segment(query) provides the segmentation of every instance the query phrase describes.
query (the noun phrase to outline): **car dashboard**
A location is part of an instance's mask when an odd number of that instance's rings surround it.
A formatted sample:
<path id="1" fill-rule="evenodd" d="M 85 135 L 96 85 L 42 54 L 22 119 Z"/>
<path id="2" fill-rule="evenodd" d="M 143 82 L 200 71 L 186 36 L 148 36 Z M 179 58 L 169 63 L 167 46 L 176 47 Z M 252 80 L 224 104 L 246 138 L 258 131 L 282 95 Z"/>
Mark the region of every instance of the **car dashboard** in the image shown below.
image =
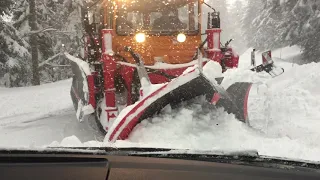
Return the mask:
<path id="1" fill-rule="evenodd" d="M 162 179 L 199 179 L 203 180 L 207 179 L 244 180 L 276 180 L 320 179 L 319 165 L 303 162 L 298 162 L 279 160 L 267 160 L 263 161 L 256 157 L 244 156 L 216 156 L 176 154 L 167 154 L 155 153 L 151 154 L 137 153 L 132 154 L 107 151 L 23 151 L 14 151 L 4 150 L 0 152 L 0 180 L 8 179 L 13 180 L 29 179 L 36 180 L 44 179 L 49 180 L 57 179 L 62 180 L 66 179 L 87 180 L 112 180 L 141 179 L 145 180 L 149 179 L 153 180 Z"/>

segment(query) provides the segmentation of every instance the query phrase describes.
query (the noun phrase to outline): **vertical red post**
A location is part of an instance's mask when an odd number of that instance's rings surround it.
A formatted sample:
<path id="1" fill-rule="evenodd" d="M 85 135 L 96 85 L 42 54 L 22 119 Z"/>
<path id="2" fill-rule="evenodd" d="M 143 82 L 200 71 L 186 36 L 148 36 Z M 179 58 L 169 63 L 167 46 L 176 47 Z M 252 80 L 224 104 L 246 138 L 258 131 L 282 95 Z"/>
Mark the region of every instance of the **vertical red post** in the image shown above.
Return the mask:
<path id="1" fill-rule="evenodd" d="M 208 49 L 207 51 L 209 60 L 210 59 L 216 61 L 220 63 L 221 63 L 221 56 L 222 58 L 220 43 L 220 39 L 221 29 L 219 28 L 214 28 L 212 29 L 207 29 L 206 31 L 208 40 L 207 45 L 208 43 Z"/>
<path id="2" fill-rule="evenodd" d="M 105 96 L 105 103 L 106 107 L 105 111 L 107 115 L 107 122 L 109 122 L 113 120 L 117 117 L 118 111 L 116 105 L 116 96 L 115 92 L 116 92 L 114 80 L 117 66 L 115 61 L 113 57 L 112 58 L 113 53 L 112 46 L 112 38 L 113 30 L 111 29 L 103 29 L 102 32 L 102 55 L 103 69 Z M 101 123 L 104 124 L 108 124 L 106 123 Z M 103 120 L 101 119 L 101 121 L 105 121 Z"/>

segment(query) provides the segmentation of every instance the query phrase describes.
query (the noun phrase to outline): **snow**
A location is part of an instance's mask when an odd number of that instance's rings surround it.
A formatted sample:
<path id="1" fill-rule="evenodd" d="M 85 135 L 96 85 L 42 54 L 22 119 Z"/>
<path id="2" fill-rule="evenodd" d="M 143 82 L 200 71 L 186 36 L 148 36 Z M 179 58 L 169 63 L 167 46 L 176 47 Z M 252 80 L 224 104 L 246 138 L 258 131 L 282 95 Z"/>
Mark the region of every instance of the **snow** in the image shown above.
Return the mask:
<path id="1" fill-rule="evenodd" d="M 0 88 L 0 126 L 7 124 L 13 123 L 15 118 L 17 122 L 22 118 L 40 118 L 44 116 L 47 116 L 54 112 L 59 112 L 64 111 L 72 106 L 70 96 L 69 94 L 72 81 L 70 80 L 64 80 L 66 81 L 61 81 L 54 84 L 47 84 L 35 87 L 15 88 Z M 6 121 L 1 119 L 8 119 L 11 116 L 12 121 Z"/>
<path id="2" fill-rule="evenodd" d="M 61 120 L 58 118 L 65 118 L 65 114 L 73 109 L 70 97 L 70 88 L 71 80 L 67 80 L 51 84 L 47 84 L 35 87 L 15 88 L 0 88 L 0 147 L 6 146 L 4 147 L 28 146 L 32 144 L 39 145 L 43 145 L 43 143 L 49 143 L 55 140 L 61 135 L 56 133 L 54 128 L 57 128 L 57 123 L 61 123 L 61 125 L 65 125 L 69 121 L 65 119 Z M 52 117 L 53 121 L 46 121 L 48 117 Z M 36 125 L 33 128 L 32 125 Z"/>
<path id="3" fill-rule="evenodd" d="M 65 56 L 70 60 L 78 64 L 78 66 L 82 68 L 83 72 L 87 75 L 91 75 L 90 67 L 88 63 L 82 60 L 71 55 L 67 53 L 65 53 Z"/>
<path id="4" fill-rule="evenodd" d="M 209 61 L 203 68 L 203 73 L 207 79 L 208 78 L 211 82 L 215 82 L 216 85 L 217 83 L 215 78 L 222 77 L 222 68 L 220 64 L 216 62 L 212 61 Z"/>
<path id="5" fill-rule="evenodd" d="M 224 79 L 222 86 L 226 88 L 236 81 L 255 82 L 249 97 L 249 109 L 250 127 L 238 121 L 233 114 L 228 114 L 222 109 L 213 110 L 210 106 L 206 104 L 202 96 L 175 109 L 168 106 L 157 116 L 144 121 L 135 128 L 127 140 L 117 141 L 115 143 L 96 141 L 93 132 L 89 132 L 77 122 L 69 93 L 71 84 L 71 80 L 35 87 L 8 89 L 0 87 L 0 146 L 7 147 L 36 147 L 40 146 L 69 147 L 98 147 L 102 146 L 121 147 L 151 147 L 198 150 L 214 152 L 226 150 L 240 151 L 257 150 L 260 155 L 273 156 L 294 159 L 299 159 L 315 161 L 320 161 L 320 131 L 320 85 L 319 63 L 300 65 L 292 63 L 292 58 L 300 58 L 299 47 L 287 47 L 272 53 L 277 65 L 285 68 L 285 74 L 272 79 L 267 73 L 256 73 L 246 69 L 250 64 L 250 49 L 240 57 L 240 69 L 232 69 L 223 74 Z M 204 69 L 205 76 L 210 76 L 210 68 L 219 68 L 213 64 Z M 258 51 L 256 58 L 260 56 Z"/>

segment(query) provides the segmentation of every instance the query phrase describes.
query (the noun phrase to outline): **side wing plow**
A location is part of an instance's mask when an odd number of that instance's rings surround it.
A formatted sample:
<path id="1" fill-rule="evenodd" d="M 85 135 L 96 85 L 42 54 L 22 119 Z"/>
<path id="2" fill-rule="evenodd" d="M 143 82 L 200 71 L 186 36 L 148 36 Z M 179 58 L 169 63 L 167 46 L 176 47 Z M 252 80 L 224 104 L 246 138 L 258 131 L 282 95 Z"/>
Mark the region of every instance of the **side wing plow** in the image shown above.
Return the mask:
<path id="1" fill-rule="evenodd" d="M 86 115 L 94 113 L 95 104 L 94 87 L 94 78 L 91 73 L 89 68 L 89 64 L 88 63 L 77 58 L 67 53 L 65 53 L 66 57 L 71 61 L 71 66 L 73 74 L 71 90 L 70 92 L 74 107 L 76 111 L 76 114 L 77 118 L 80 122 L 84 120 L 85 115 Z"/>
<path id="2" fill-rule="evenodd" d="M 255 48 L 252 52 L 251 57 L 251 64 L 253 67 L 251 70 L 253 71 L 260 72 L 264 71 L 268 73 L 273 77 L 276 77 L 284 73 L 284 69 L 280 67 L 277 67 L 274 62 L 272 58 L 272 55 L 271 51 L 269 51 L 262 53 L 262 64 L 258 66 L 256 66 L 255 53 Z"/>

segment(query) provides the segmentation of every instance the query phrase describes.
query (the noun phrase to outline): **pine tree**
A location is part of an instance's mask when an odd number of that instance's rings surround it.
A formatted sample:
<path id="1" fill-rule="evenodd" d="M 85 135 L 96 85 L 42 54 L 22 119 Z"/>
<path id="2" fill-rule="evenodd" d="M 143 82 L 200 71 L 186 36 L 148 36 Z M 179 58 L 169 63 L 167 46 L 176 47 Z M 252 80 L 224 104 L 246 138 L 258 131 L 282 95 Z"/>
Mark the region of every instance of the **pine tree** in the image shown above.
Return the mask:
<path id="1" fill-rule="evenodd" d="M 245 9 L 245 14 L 243 19 L 242 22 L 243 37 L 245 38 L 248 47 L 255 47 L 256 45 L 254 40 L 254 36 L 255 38 L 257 32 L 257 28 L 253 23 L 256 18 L 261 12 L 262 8 L 263 10 L 263 5 L 262 0 L 248 0 L 248 3 L 246 8 Z"/>
<path id="2" fill-rule="evenodd" d="M 15 2 L 12 0 L 0 0 L 0 5 L 1 3 L 0 10 L 0 15 L 8 14 L 9 12 L 10 6 Z"/>
<path id="3" fill-rule="evenodd" d="M 3 84 L 8 87 L 25 86 L 29 80 L 28 77 L 28 64 L 24 60 L 28 58 L 29 54 L 27 47 L 29 46 L 27 42 L 21 39 L 21 34 L 12 26 L 10 22 L 6 21 L 0 17 L 0 43 L 0 59 L 0 85 Z M 5 0 L 1 0 L 0 15 L 9 15 L 14 1 Z"/>
<path id="4" fill-rule="evenodd" d="M 264 50 L 281 47 L 280 43 L 279 42 L 279 34 L 283 34 L 280 32 L 279 25 L 280 25 L 283 18 L 282 17 L 281 9 L 279 0 L 273 0 L 271 1 L 264 1 L 263 3 L 263 7 L 264 7 L 259 16 L 254 20 L 253 24 L 256 28 L 257 30 L 255 34 L 254 35 L 253 42 L 256 48 L 260 50 Z"/>
<path id="5" fill-rule="evenodd" d="M 320 2 L 318 1 L 310 1 L 310 0 L 306 2 L 300 2 L 295 8 L 295 13 L 296 17 L 298 13 L 300 11 L 304 12 L 302 16 L 300 16 L 302 20 L 301 24 L 300 38 L 296 38 L 301 41 L 298 41 L 298 45 L 302 46 L 303 52 L 303 61 L 301 61 L 305 63 L 312 62 L 320 62 L 320 35 L 319 31 L 320 27 Z"/>
<path id="6" fill-rule="evenodd" d="M 232 47 L 240 54 L 246 50 L 248 48 L 244 45 L 245 39 L 242 35 L 243 33 L 242 25 L 245 14 L 245 10 L 243 2 L 241 0 L 237 0 L 230 8 L 229 13 L 229 17 L 230 23 L 229 25 L 231 30 L 234 30 L 230 32 L 230 37 L 232 37 L 235 41 L 231 44 L 233 45 Z"/>
<path id="7" fill-rule="evenodd" d="M 310 0 L 270 0 L 263 2 L 263 9 L 258 13 L 257 18 L 255 18 L 251 27 L 248 26 L 248 20 L 251 17 L 250 12 L 257 10 L 249 3 L 247 14 L 244 23 L 244 29 L 246 29 L 245 36 L 248 40 L 250 45 L 258 48 L 259 49 L 263 49 L 267 48 L 274 49 L 291 45 L 300 45 L 303 51 L 303 63 L 314 62 L 319 62 L 320 52 L 320 35 L 319 31 L 320 27 L 320 1 Z M 249 39 L 250 34 L 252 34 L 252 38 Z"/>
<path id="8" fill-rule="evenodd" d="M 32 84 L 35 85 L 40 85 L 40 77 L 38 67 L 39 69 L 38 50 L 38 39 L 37 34 L 33 33 L 35 34 L 31 34 L 30 38 L 30 42 L 32 59 L 32 73 L 33 75 L 32 80 Z M 37 29 L 37 18 L 36 5 L 35 0 L 29 0 L 29 25 L 31 29 L 31 31 L 36 31 Z"/>
<path id="9" fill-rule="evenodd" d="M 30 0 L 17 0 L 13 9 L 13 24 L 21 33 L 23 39 L 31 44 L 31 41 L 37 38 L 38 47 L 38 54 L 39 66 L 33 65 L 34 70 L 37 66 L 40 74 L 40 80 L 43 82 L 50 82 L 67 78 L 71 76 L 71 71 L 69 66 L 68 68 L 69 61 L 64 58 L 61 51 L 66 50 L 71 53 L 75 54 L 79 53 L 81 42 L 81 34 L 82 30 L 81 25 L 81 17 L 79 12 L 79 6 L 81 5 L 81 1 L 67 0 L 51 1 L 53 0 L 36 1 L 35 7 L 36 19 L 37 19 L 36 24 L 37 30 L 31 30 L 29 21 L 30 9 Z M 30 53 L 32 48 L 27 47 Z M 31 61 L 27 62 L 31 65 Z M 36 37 L 36 38 L 31 38 L 31 36 Z"/>

